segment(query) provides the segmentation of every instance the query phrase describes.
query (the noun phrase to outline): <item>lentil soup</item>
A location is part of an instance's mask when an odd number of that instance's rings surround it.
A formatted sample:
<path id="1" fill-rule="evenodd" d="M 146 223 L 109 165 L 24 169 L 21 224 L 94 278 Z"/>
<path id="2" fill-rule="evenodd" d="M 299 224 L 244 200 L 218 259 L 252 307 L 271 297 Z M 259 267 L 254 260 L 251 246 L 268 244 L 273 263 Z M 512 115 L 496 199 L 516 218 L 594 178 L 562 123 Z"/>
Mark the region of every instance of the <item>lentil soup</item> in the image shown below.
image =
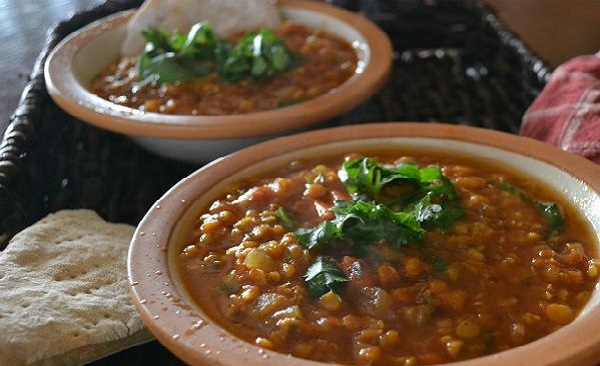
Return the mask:
<path id="1" fill-rule="evenodd" d="M 196 227 L 176 258 L 180 278 L 190 297 L 214 320 L 233 334 L 249 342 L 282 353 L 319 361 L 363 365 L 426 365 L 469 359 L 502 351 L 534 341 L 571 322 L 584 307 L 596 286 L 598 274 L 597 243 L 586 221 L 570 203 L 535 180 L 478 161 L 439 154 L 373 152 L 367 155 L 349 155 L 293 162 L 285 169 L 231 185 L 199 215 Z"/>
<path id="2" fill-rule="evenodd" d="M 328 92 L 338 87 L 354 75 L 358 64 L 358 56 L 352 46 L 342 39 L 328 33 L 310 29 L 300 24 L 288 21 L 273 32 L 282 39 L 290 50 L 299 57 L 298 65 L 288 70 L 282 71 L 267 80 L 244 80 L 232 82 L 221 80 L 217 72 L 212 72 L 205 76 L 185 81 L 158 84 L 154 82 L 148 84 L 140 83 L 138 72 L 138 58 L 125 57 L 110 65 L 92 80 L 90 84 L 91 92 L 113 103 L 144 111 L 168 114 L 210 116 L 239 114 L 269 110 L 295 104 Z"/>

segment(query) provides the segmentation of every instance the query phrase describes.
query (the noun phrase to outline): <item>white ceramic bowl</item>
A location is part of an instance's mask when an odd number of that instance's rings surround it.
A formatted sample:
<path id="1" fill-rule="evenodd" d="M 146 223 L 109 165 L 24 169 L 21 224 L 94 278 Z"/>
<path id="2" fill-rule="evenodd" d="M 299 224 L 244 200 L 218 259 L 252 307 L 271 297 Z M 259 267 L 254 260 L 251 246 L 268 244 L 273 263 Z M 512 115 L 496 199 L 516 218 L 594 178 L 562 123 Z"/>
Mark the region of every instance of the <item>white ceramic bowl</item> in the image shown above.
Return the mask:
<path id="1" fill-rule="evenodd" d="M 294 159 L 373 148 L 432 149 L 461 156 L 484 159 L 492 165 L 498 164 L 541 181 L 570 200 L 589 222 L 595 233 L 595 240 L 600 243 L 600 168 L 590 161 L 541 142 L 509 134 L 482 129 L 440 124 L 398 123 L 384 123 L 321 130 L 280 138 L 245 149 L 205 166 L 177 184 L 156 202 L 139 224 L 131 244 L 128 260 L 128 268 L 134 299 L 143 320 L 162 344 L 189 364 L 233 366 L 242 365 L 259 366 L 267 359 L 272 365 L 323 366 L 327 364 L 296 358 L 263 349 L 234 337 L 205 315 L 201 309 L 191 301 L 172 266 L 182 246 L 180 238 L 193 224 L 199 209 L 215 198 L 228 183 L 272 169 Z M 570 324 L 547 336 L 526 345 L 495 354 L 466 361 L 456 362 L 453 366 L 491 366 L 524 365 L 532 366 L 569 365 L 600 365 L 600 332 L 596 329 L 600 323 L 600 291 L 596 290 L 580 315 Z"/>
<path id="2" fill-rule="evenodd" d="M 133 11 L 116 14 L 93 23 L 65 38 L 50 54 L 45 65 L 45 75 L 48 91 L 57 104 L 70 114 L 96 126 L 131 136 L 143 146 L 160 155 L 182 160 L 206 162 L 248 145 L 279 135 L 298 131 L 326 121 L 330 118 L 348 111 L 357 106 L 380 88 L 386 81 L 391 67 L 392 47 L 387 35 L 374 24 L 361 15 L 321 3 L 308 1 L 285 0 L 277 2 L 284 17 L 310 27 L 334 34 L 349 42 L 357 52 L 359 65 L 354 76 L 337 88 L 328 93 L 299 104 L 268 111 L 228 116 L 188 116 L 145 113 L 109 102 L 87 91 L 86 86 L 95 75 L 120 56 L 120 47 L 126 34 L 126 24 Z"/>

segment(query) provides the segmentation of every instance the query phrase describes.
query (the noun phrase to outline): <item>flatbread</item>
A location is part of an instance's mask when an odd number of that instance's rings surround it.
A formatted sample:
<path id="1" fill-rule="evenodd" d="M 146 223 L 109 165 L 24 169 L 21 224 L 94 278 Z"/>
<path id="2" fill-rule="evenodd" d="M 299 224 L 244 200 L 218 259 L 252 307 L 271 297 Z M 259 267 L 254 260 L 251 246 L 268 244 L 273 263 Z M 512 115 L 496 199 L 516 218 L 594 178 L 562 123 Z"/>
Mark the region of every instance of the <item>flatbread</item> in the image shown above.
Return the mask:
<path id="1" fill-rule="evenodd" d="M 153 338 L 143 325 L 131 300 L 127 279 L 126 260 L 129 243 L 134 231 L 132 226 L 105 222 L 95 212 L 88 210 L 64 210 L 48 216 L 15 236 L 0 256 L 0 366 L 45 365 L 78 365 L 90 362 L 134 345 L 149 341 Z"/>
<path id="2" fill-rule="evenodd" d="M 257 29 L 261 27 L 276 28 L 282 21 L 278 8 L 274 4 L 274 0 L 146 0 L 129 21 L 127 27 L 127 33 L 121 49 L 122 56 L 136 56 L 143 53 L 145 42 L 140 33 L 150 27 L 156 27 L 169 32 L 178 31 L 187 33 L 194 24 L 204 21 L 210 21 L 214 32 L 217 36 L 224 37 L 237 33 Z"/>

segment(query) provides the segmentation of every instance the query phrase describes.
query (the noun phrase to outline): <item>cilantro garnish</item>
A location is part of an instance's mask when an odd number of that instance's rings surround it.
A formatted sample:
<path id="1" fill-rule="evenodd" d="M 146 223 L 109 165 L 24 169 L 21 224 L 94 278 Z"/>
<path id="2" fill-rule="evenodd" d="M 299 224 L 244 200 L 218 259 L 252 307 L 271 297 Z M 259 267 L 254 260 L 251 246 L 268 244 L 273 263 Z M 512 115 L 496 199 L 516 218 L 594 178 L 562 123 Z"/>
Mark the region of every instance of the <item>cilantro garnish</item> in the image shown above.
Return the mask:
<path id="1" fill-rule="evenodd" d="M 560 205 L 556 203 L 550 202 L 542 202 L 534 199 L 530 197 L 516 187 L 508 183 L 504 182 L 501 184 L 501 188 L 510 193 L 518 197 L 525 202 L 527 202 L 535 206 L 544 216 L 548 222 L 552 230 L 558 230 L 563 226 L 564 222 L 564 217 Z"/>
<path id="2" fill-rule="evenodd" d="M 246 79 L 261 80 L 268 79 L 276 73 L 291 68 L 297 60 L 297 56 L 290 51 L 284 42 L 268 29 L 247 33 L 235 46 L 216 37 L 209 22 L 195 24 L 188 33 L 175 32 L 170 35 L 164 31 L 156 28 L 151 28 L 141 33 L 146 41 L 145 51 L 140 58 L 138 66 L 138 71 L 142 85 L 147 79 L 161 83 L 174 83 L 202 77 L 215 71 L 226 81 L 237 81 Z"/>
<path id="3" fill-rule="evenodd" d="M 290 215 L 283 207 L 279 207 L 276 211 L 276 215 L 278 219 L 279 219 L 288 230 L 293 230 L 295 227 L 294 221 Z"/>
<path id="4" fill-rule="evenodd" d="M 335 218 L 330 221 L 325 221 L 313 228 L 296 230 L 295 234 L 299 242 L 310 250 L 333 240 L 341 240 L 348 241 L 352 244 L 366 245 L 381 239 L 385 240 L 393 246 L 398 248 L 410 242 L 416 242 L 421 241 L 422 229 L 414 216 L 408 213 L 400 212 L 395 212 L 385 205 L 359 200 L 350 202 L 338 200 L 332 210 L 335 214 Z"/>
<path id="5" fill-rule="evenodd" d="M 430 166 L 421 168 L 413 163 L 406 163 L 395 166 L 387 166 L 381 165 L 371 158 L 362 158 L 345 161 L 339 173 L 340 178 L 347 188 L 350 194 L 356 194 L 363 193 L 375 200 L 390 205 L 405 205 L 425 195 L 444 197 L 451 200 L 456 199 L 456 194 L 450 181 L 443 175 L 438 167 Z"/>
<path id="6" fill-rule="evenodd" d="M 299 229 L 295 232 L 299 242 L 309 249 L 313 249 L 325 243 L 335 240 L 349 241 L 353 243 L 368 243 L 383 239 L 395 248 L 411 242 L 420 242 L 425 226 L 438 229 L 447 229 L 453 222 L 464 214 L 464 210 L 458 205 L 456 193 L 452 184 L 436 166 L 420 167 L 413 163 L 407 163 L 396 166 L 384 166 L 369 158 L 361 158 L 345 161 L 339 173 L 340 178 L 354 198 L 352 202 L 338 201 L 332 209 L 336 216 L 333 220 L 323 222 L 316 227 Z"/>
<path id="7" fill-rule="evenodd" d="M 327 257 L 319 256 L 307 270 L 305 276 L 305 280 L 308 286 L 309 292 L 312 298 L 317 298 L 330 291 L 338 293 L 342 290 L 346 283 L 349 281 L 333 260 Z"/>
<path id="8" fill-rule="evenodd" d="M 382 241 L 395 248 L 400 248 L 410 243 L 420 243 L 425 229 L 447 229 L 456 220 L 464 215 L 464 210 L 458 205 L 458 198 L 451 181 L 444 176 L 438 166 L 420 167 L 412 163 L 407 163 L 396 166 L 384 166 L 369 158 L 362 158 L 345 161 L 339 174 L 348 191 L 353 197 L 353 201 L 337 201 L 331 209 L 335 216 L 333 220 L 320 222 L 316 227 L 296 229 L 295 234 L 299 243 L 312 251 L 326 249 L 329 244 L 335 242 L 347 244 L 356 251 L 361 251 L 372 243 Z M 324 278 L 330 278 L 330 267 L 323 267 L 323 257 L 318 257 L 316 261 L 309 269 L 306 279 L 310 291 L 320 294 L 325 291 Z M 308 277 L 321 279 L 317 284 L 309 282 Z M 335 279 L 346 279 L 343 273 L 337 273 Z M 440 262 L 438 267 L 442 268 L 447 265 Z M 320 291 L 313 290 L 314 286 Z"/>
<path id="9" fill-rule="evenodd" d="M 441 258 L 436 258 L 436 259 L 433 263 L 433 268 L 438 272 L 442 272 L 449 268 L 449 263 L 445 260 Z"/>
<path id="10" fill-rule="evenodd" d="M 139 78 L 143 81 L 150 78 L 160 83 L 171 82 L 177 82 L 205 76 L 214 69 L 213 64 L 216 58 L 216 51 L 218 43 L 210 25 L 206 23 L 200 23 L 191 28 L 187 35 L 177 32 L 170 35 L 159 29 L 151 28 L 141 33 L 146 41 L 145 51 L 140 58 L 138 66 Z"/>
<path id="11" fill-rule="evenodd" d="M 464 214 L 464 209 L 460 207 L 457 201 L 453 200 L 437 203 L 432 202 L 432 195 L 428 194 L 418 201 L 411 212 L 415 217 L 417 221 L 428 228 L 445 230 L 449 228 L 455 220 L 461 218 Z"/>
<path id="12" fill-rule="evenodd" d="M 228 55 L 219 66 L 219 73 L 225 80 L 232 81 L 236 81 L 245 79 L 262 80 L 269 78 L 278 72 L 286 70 L 295 63 L 296 57 L 288 48 L 286 44 L 271 31 L 264 28 L 257 32 L 251 32 L 245 35 L 231 50 Z"/>
<path id="13" fill-rule="evenodd" d="M 545 203 L 537 201 L 536 200 L 535 204 L 542 212 L 549 222 L 552 229 L 557 229 L 563 226 L 564 222 L 564 217 L 562 213 L 561 207 L 556 203 Z"/>

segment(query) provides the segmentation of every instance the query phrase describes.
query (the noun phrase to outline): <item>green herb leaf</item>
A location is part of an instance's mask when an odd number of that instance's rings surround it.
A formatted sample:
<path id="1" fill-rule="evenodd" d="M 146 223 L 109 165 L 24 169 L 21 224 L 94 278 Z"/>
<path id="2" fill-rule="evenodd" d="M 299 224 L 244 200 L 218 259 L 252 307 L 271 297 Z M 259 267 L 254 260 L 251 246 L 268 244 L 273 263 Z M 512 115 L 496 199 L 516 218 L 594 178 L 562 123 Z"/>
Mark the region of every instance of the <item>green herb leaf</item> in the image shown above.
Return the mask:
<path id="1" fill-rule="evenodd" d="M 556 203 L 543 203 L 536 200 L 536 206 L 539 208 L 549 221 L 551 228 L 556 229 L 561 228 L 564 224 L 564 217 L 562 213 L 561 207 Z"/>
<path id="2" fill-rule="evenodd" d="M 504 182 L 501 184 L 501 188 L 510 193 L 517 196 L 522 200 L 531 204 L 535 206 L 545 217 L 547 219 L 551 229 L 556 230 L 560 229 L 564 224 L 564 217 L 560 205 L 556 203 L 547 203 L 536 200 L 531 197 L 527 195 L 522 191 L 516 187 L 508 183 Z"/>
<path id="3" fill-rule="evenodd" d="M 312 250 L 325 243 L 335 240 L 342 240 L 342 233 L 341 228 L 336 225 L 333 221 L 323 221 L 318 226 L 311 228 L 301 228 L 295 231 L 294 233 L 299 243 L 307 248 L 307 249 Z"/>
<path id="4" fill-rule="evenodd" d="M 233 46 L 222 40 L 217 39 L 209 23 L 203 22 L 193 26 L 187 34 L 176 32 L 170 35 L 162 30 L 155 28 L 149 28 L 141 33 L 146 41 L 145 51 L 140 57 L 138 68 L 140 80 L 151 80 L 161 83 L 169 82 L 173 83 L 202 77 L 215 70 L 220 76 L 229 81 L 236 81 L 245 79 L 264 80 L 272 76 L 276 73 L 291 68 L 298 59 L 287 47 L 284 41 L 280 39 L 270 30 L 262 29 L 258 32 L 250 32 L 242 38 L 237 45 Z"/>
<path id="5" fill-rule="evenodd" d="M 219 289 L 222 293 L 226 295 L 230 295 L 234 290 L 233 286 L 227 283 L 222 283 L 219 287 Z"/>
<path id="6" fill-rule="evenodd" d="M 385 205 L 370 202 L 360 201 L 347 202 L 341 201 L 331 210 L 336 214 L 336 220 L 337 226 L 341 228 L 345 239 L 351 239 L 356 243 L 365 244 L 369 244 L 374 241 L 382 239 L 395 247 L 400 247 L 410 242 L 419 242 L 422 238 L 423 231 L 415 217 L 408 213 L 400 212 L 395 212 Z"/>
<path id="7" fill-rule="evenodd" d="M 247 33 L 230 52 L 228 56 L 219 67 L 219 73 L 225 80 L 232 81 L 237 81 L 245 79 L 264 80 L 269 78 L 278 72 L 291 68 L 296 62 L 296 56 L 288 49 L 286 44 L 271 31 L 263 28 L 260 31 Z"/>
<path id="8" fill-rule="evenodd" d="M 436 272 L 444 272 L 449 267 L 449 263 L 443 259 L 438 257 L 434 262 L 433 264 L 433 268 L 434 268 Z"/>
<path id="9" fill-rule="evenodd" d="M 444 176 L 439 168 L 433 166 L 421 168 L 411 163 L 394 166 L 384 166 L 369 158 L 347 160 L 337 174 L 353 197 L 353 201 L 336 201 L 331 210 L 335 215 L 334 220 L 322 222 L 314 228 L 301 228 L 294 232 L 299 243 L 310 250 L 320 249 L 329 243 L 336 242 L 350 245 L 354 251 L 359 252 L 366 250 L 367 246 L 378 241 L 383 241 L 395 248 L 400 248 L 407 244 L 421 242 L 425 228 L 446 229 L 457 219 L 464 215 L 464 211 L 458 204 L 458 197 L 450 180 Z M 327 271 L 323 271 L 323 258 L 308 269 L 307 278 L 314 278 L 314 283 L 307 281 L 311 293 L 315 298 L 334 288 L 326 283 L 336 283 L 337 277 Z M 441 272 L 448 264 L 439 259 L 435 265 Z"/>
<path id="10" fill-rule="evenodd" d="M 432 228 L 447 229 L 454 221 L 462 216 L 465 212 L 456 204 L 457 196 L 451 181 L 444 176 L 439 168 L 434 166 L 420 168 L 415 163 L 407 163 L 396 166 L 384 166 L 369 158 L 362 158 L 346 161 L 339 173 L 340 178 L 347 187 L 349 192 L 355 196 L 365 195 L 385 204 L 397 211 L 409 212 L 414 215 L 418 222 L 425 223 Z"/>
<path id="11" fill-rule="evenodd" d="M 464 215 L 464 210 L 458 206 L 456 193 L 452 184 L 441 172 L 438 167 L 419 167 L 415 164 L 409 163 L 396 166 L 384 166 L 369 158 L 361 158 L 345 161 L 339 173 L 340 178 L 354 198 L 352 202 L 338 201 L 332 209 L 336 216 L 334 220 L 324 222 L 314 228 L 300 229 L 295 232 L 299 242 L 309 249 L 314 249 L 325 243 L 335 240 L 352 241 L 352 244 L 367 244 L 379 240 L 385 240 L 391 245 L 397 248 L 411 242 L 420 243 L 424 229 L 421 224 L 429 228 L 446 229 L 457 219 Z M 399 210 L 391 209 L 398 206 Z"/>
<path id="12" fill-rule="evenodd" d="M 336 264 L 332 259 L 323 256 L 319 256 L 308 269 L 304 277 L 309 289 L 310 296 L 315 299 L 330 291 L 340 293 L 348 281 L 341 269 Z"/>
<path id="13" fill-rule="evenodd" d="M 432 195 L 427 195 L 416 204 L 413 211 L 412 211 L 417 221 L 433 229 L 440 229 L 445 230 L 449 229 L 453 222 L 465 215 L 464 209 L 458 205 L 457 201 L 451 201 L 438 204 L 439 203 L 432 203 L 431 199 Z"/>
<path id="14" fill-rule="evenodd" d="M 218 41 L 209 23 L 204 22 L 196 24 L 191 28 L 187 36 L 180 40 L 181 45 L 178 49 L 181 55 L 189 56 L 205 60 L 214 60 Z"/>
<path id="15" fill-rule="evenodd" d="M 159 29 L 155 28 L 149 28 L 146 30 L 141 32 L 146 41 L 145 49 L 145 53 L 151 57 L 153 57 L 163 53 L 176 51 L 171 45 L 171 41 L 169 35 L 165 32 Z"/>
<path id="16" fill-rule="evenodd" d="M 350 194 L 356 194 L 359 192 L 364 192 L 374 199 L 378 197 L 383 185 L 387 182 L 383 182 L 384 168 L 375 163 L 371 158 L 362 158 L 360 159 L 354 159 L 343 162 L 342 168 L 338 174 L 341 180 L 347 188 Z M 386 181 L 389 182 L 389 174 L 385 174 L 388 175 Z"/>
<path id="17" fill-rule="evenodd" d="M 142 33 L 146 41 L 145 52 L 141 55 L 138 66 L 138 72 L 142 83 L 150 77 L 159 83 L 172 82 L 178 82 L 205 76 L 214 68 L 215 50 L 217 46 L 217 41 L 209 23 L 200 23 L 193 26 L 187 36 L 176 31 L 171 37 L 165 32 L 155 28 L 150 28 Z"/>
<path id="18" fill-rule="evenodd" d="M 371 158 L 362 158 L 345 161 L 339 173 L 340 178 L 347 188 L 350 194 L 364 193 L 376 201 L 391 205 L 394 204 L 405 205 L 417 200 L 426 194 L 444 197 L 452 200 L 456 198 L 456 194 L 450 181 L 442 175 L 441 170 L 437 167 L 427 167 L 419 168 L 415 163 L 406 163 L 396 166 L 387 166 L 381 165 Z"/>
<path id="19" fill-rule="evenodd" d="M 293 230 L 295 227 L 294 221 L 292 218 L 283 207 L 279 207 L 276 212 L 276 215 L 278 218 L 288 230 Z"/>
<path id="20" fill-rule="evenodd" d="M 199 77 L 205 76 L 209 73 L 211 68 L 209 64 L 192 60 L 188 58 L 180 56 L 172 52 L 157 55 L 153 58 L 142 57 L 139 64 L 139 71 L 140 77 L 143 81 L 150 77 L 160 83 L 171 82 L 176 82 L 183 81 Z"/>
<path id="21" fill-rule="evenodd" d="M 415 217 L 408 213 L 391 211 L 388 206 L 359 200 L 350 202 L 346 201 L 337 201 L 332 210 L 336 216 L 333 220 L 323 222 L 314 228 L 300 229 L 295 232 L 298 242 L 310 250 L 333 240 L 346 240 L 351 241 L 355 244 L 367 245 L 378 240 L 385 240 L 395 247 L 400 247 L 410 242 L 417 242 L 421 240 L 423 231 Z"/>

